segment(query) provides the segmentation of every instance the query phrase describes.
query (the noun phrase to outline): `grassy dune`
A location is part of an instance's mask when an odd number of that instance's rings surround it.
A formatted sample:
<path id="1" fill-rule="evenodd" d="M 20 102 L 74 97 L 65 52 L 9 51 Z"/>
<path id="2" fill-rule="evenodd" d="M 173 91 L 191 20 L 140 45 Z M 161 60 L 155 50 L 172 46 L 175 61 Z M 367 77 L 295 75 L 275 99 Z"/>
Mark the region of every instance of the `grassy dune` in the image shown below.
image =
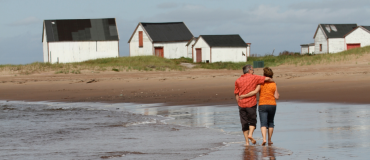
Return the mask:
<path id="1" fill-rule="evenodd" d="M 62 63 L 56 64 L 36 62 L 34 63 L 23 65 L 0 65 L 0 71 L 10 71 L 14 73 L 23 74 L 31 74 L 35 73 L 53 71 L 57 74 L 80 74 L 82 70 L 89 70 L 94 72 L 107 71 L 130 71 L 134 70 L 141 71 L 158 71 L 177 70 L 181 71 L 185 69 L 183 66 L 179 65 L 181 61 L 182 62 L 188 62 L 192 60 L 184 58 L 173 60 L 166 59 L 153 56 L 138 56 L 136 57 L 128 57 L 110 58 L 106 58 L 73 63 Z"/>
<path id="2" fill-rule="evenodd" d="M 24 75 L 36 73 L 53 71 L 57 74 L 80 74 L 82 70 L 87 70 L 95 72 L 106 71 L 128 72 L 133 70 L 142 71 L 161 71 L 176 70 L 180 71 L 185 70 L 185 67 L 179 65 L 181 62 L 192 63 L 192 59 L 187 58 L 173 59 L 166 59 L 153 56 L 139 56 L 135 57 L 130 57 L 108 58 L 98 59 L 75 63 L 62 63 L 56 64 L 36 62 L 34 63 L 23 65 L 0 65 L 0 71 L 11 72 L 15 74 L 24 74 Z M 298 66 L 320 64 L 329 64 L 329 63 L 346 61 L 358 58 L 365 54 L 370 53 L 370 46 L 367 47 L 357 48 L 334 54 L 301 55 L 266 56 L 260 57 L 248 57 L 248 62 L 239 63 L 225 62 L 218 62 L 209 64 L 201 63 L 195 63 L 197 64 L 195 68 L 214 69 L 224 69 L 237 70 L 242 68 L 246 64 L 253 64 L 253 61 L 264 61 L 265 65 L 271 67 L 285 64 Z"/>

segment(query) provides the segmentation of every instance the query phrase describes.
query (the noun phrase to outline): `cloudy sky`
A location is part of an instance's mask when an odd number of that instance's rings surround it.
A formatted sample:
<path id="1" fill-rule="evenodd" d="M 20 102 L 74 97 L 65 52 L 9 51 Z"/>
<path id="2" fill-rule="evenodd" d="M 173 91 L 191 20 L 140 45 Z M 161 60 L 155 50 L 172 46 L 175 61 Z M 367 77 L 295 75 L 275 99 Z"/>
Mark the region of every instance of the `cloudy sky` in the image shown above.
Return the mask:
<path id="1" fill-rule="evenodd" d="M 120 37 L 120 56 L 129 56 L 128 40 L 139 22 L 173 22 L 184 21 L 195 37 L 202 34 L 240 34 L 246 43 L 251 43 L 251 53 L 263 55 L 272 52 L 275 48 L 275 55 L 284 50 L 300 52 L 300 44 L 312 43 L 315 30 L 319 23 L 356 23 L 360 25 L 370 25 L 370 1 L 366 0 L 286 0 L 282 1 L 270 0 L 257 1 L 237 0 L 171 0 L 89 0 L 0 0 L 0 64 L 23 64 L 42 61 L 42 22 L 46 19 L 77 19 L 100 18 L 116 18 Z"/>

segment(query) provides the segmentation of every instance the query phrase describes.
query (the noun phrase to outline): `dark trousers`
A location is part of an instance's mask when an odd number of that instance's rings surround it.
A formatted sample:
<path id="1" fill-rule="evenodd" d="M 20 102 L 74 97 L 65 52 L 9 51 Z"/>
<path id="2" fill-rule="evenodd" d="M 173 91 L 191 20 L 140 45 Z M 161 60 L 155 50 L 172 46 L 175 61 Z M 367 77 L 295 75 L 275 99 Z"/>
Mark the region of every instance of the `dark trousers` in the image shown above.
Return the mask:
<path id="1" fill-rule="evenodd" d="M 266 127 L 267 129 L 270 128 L 274 128 L 274 118 L 276 111 L 276 105 L 260 105 L 258 111 L 259 111 L 259 115 L 260 119 L 261 127 Z"/>
<path id="2" fill-rule="evenodd" d="M 256 114 L 257 107 L 257 103 L 256 105 L 250 108 L 243 108 L 239 107 L 239 111 L 240 119 L 242 127 L 243 132 L 249 130 L 249 126 L 253 126 L 256 127 L 257 119 L 257 112 Z"/>

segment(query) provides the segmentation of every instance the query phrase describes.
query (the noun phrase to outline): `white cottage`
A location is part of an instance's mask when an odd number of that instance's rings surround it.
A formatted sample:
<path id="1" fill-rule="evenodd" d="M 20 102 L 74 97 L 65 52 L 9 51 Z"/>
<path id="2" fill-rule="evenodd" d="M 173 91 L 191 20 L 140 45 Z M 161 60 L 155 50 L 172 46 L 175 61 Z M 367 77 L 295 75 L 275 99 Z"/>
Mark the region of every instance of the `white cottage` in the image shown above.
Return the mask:
<path id="1" fill-rule="evenodd" d="M 105 19 L 75 19 L 53 20 L 44 20 L 43 25 L 43 33 L 42 37 L 43 49 L 43 56 L 44 62 L 57 63 L 62 63 L 79 62 L 98 58 L 119 57 L 119 37 L 115 18 L 107 18 Z"/>
<path id="2" fill-rule="evenodd" d="M 301 54 L 305 54 L 309 53 L 310 54 L 314 53 L 315 47 L 315 43 L 311 43 L 307 44 L 302 44 L 301 47 Z"/>
<path id="3" fill-rule="evenodd" d="M 345 40 L 345 35 L 357 27 L 357 24 L 319 24 L 315 33 L 314 38 L 315 47 L 314 52 L 315 54 L 330 53 L 335 53 L 340 52 L 346 50 L 347 46 Z"/>
<path id="4" fill-rule="evenodd" d="M 186 23 L 180 22 L 156 23 L 148 23 L 140 22 L 137 26 L 131 37 L 128 42 L 130 49 L 130 56 L 144 56 L 153 55 L 170 59 L 173 59 L 188 56 L 187 48 L 186 44 L 193 38 L 193 35 L 185 24 Z"/>
<path id="5" fill-rule="evenodd" d="M 345 36 L 346 50 L 350 49 L 355 48 L 361 47 L 368 46 L 370 45 L 370 26 L 358 26 L 358 27 L 346 34 Z"/>
<path id="6" fill-rule="evenodd" d="M 196 41 L 198 37 L 194 37 L 190 40 L 189 41 L 186 45 L 187 49 L 187 58 L 193 58 L 193 48 L 194 44 Z"/>
<path id="7" fill-rule="evenodd" d="M 204 62 L 208 63 L 221 62 L 247 62 L 247 54 L 249 51 L 248 46 L 240 36 L 241 35 L 200 35 L 196 41 L 193 48 L 193 62 Z"/>

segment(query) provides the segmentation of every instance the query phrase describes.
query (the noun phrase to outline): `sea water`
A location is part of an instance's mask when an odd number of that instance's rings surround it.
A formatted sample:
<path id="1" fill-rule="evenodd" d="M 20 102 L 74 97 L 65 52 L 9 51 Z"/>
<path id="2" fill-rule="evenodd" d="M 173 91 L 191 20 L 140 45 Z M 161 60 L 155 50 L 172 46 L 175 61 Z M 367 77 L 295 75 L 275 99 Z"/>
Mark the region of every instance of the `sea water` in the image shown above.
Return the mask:
<path id="1" fill-rule="evenodd" d="M 191 106 L 166 106 L 162 104 L 142 104 L 120 103 L 113 104 L 99 103 L 75 103 L 0 101 L 0 156 L 4 159 L 138 159 L 291 159 L 367 159 L 370 141 L 368 134 L 370 127 L 370 105 L 320 103 L 282 102 L 278 103 L 275 119 L 275 126 L 272 146 L 261 146 L 262 140 L 259 128 L 259 119 L 254 136 L 257 141 L 257 145 L 244 146 L 245 141 L 241 131 L 238 109 L 235 105 Z"/>

